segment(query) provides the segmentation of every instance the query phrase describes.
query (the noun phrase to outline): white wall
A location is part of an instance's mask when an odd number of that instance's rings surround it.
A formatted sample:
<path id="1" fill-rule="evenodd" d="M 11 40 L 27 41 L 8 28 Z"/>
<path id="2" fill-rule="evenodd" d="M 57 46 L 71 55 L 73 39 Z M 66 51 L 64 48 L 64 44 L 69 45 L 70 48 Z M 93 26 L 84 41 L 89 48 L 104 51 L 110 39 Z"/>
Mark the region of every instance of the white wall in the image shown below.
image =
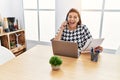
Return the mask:
<path id="1" fill-rule="evenodd" d="M 19 22 L 21 27 L 24 27 L 24 22 L 23 11 L 22 0 L 0 0 L 0 13 L 2 17 L 16 17 L 16 20 L 17 18 Z"/>
<path id="2" fill-rule="evenodd" d="M 68 11 L 70 10 L 68 9 L 75 8 L 79 10 L 81 9 L 81 0 L 56 0 L 56 29 L 57 27 L 56 31 L 58 29 L 63 21 L 65 21 L 66 16 Z"/>
<path id="3" fill-rule="evenodd" d="M 22 27 L 24 27 L 24 18 L 23 11 L 22 0 L 0 0 L 0 13 L 2 16 L 3 17 L 8 17 L 13 16 L 17 18 L 18 18 L 19 21 Z M 65 19 L 66 15 L 69 10 L 69 9 L 74 8 L 78 9 L 79 11 L 81 7 L 80 8 L 81 4 L 80 6 L 81 3 L 80 0 L 56 0 L 56 26 L 58 29 L 61 24 Z"/>

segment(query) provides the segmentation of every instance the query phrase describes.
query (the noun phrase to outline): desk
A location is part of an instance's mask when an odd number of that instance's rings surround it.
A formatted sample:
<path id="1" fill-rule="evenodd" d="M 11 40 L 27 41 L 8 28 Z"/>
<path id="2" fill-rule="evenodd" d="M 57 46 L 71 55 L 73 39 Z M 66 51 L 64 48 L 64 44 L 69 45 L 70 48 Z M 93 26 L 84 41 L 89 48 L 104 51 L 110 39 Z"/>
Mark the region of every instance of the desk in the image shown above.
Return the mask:
<path id="1" fill-rule="evenodd" d="M 58 71 L 52 71 L 51 67 L 49 63 L 49 59 L 53 54 L 52 55 L 52 50 L 51 46 L 48 46 L 38 45 L 33 48 L 27 51 L 19 56 L 4 64 L 0 66 L 0 80 L 120 80 L 120 56 L 118 55 L 113 54 L 109 54 L 101 53 L 99 56 L 99 60 L 98 62 L 94 62 L 90 61 L 90 55 L 88 54 L 81 54 L 79 58 L 78 59 L 74 58 L 59 56 L 62 58 L 63 62 L 62 66 L 61 64 L 61 69 Z"/>

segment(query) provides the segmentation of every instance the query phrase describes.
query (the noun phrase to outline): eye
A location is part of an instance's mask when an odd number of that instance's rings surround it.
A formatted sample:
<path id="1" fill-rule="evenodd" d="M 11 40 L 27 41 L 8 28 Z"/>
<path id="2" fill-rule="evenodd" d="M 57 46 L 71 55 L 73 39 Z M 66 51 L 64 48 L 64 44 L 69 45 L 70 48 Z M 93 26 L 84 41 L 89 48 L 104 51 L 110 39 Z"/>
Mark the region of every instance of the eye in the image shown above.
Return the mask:
<path id="1" fill-rule="evenodd" d="M 72 18 L 71 14 L 69 17 L 68 15 L 68 18 Z"/>
<path id="2" fill-rule="evenodd" d="M 74 16 L 74 19 L 77 19 L 77 16 Z"/>

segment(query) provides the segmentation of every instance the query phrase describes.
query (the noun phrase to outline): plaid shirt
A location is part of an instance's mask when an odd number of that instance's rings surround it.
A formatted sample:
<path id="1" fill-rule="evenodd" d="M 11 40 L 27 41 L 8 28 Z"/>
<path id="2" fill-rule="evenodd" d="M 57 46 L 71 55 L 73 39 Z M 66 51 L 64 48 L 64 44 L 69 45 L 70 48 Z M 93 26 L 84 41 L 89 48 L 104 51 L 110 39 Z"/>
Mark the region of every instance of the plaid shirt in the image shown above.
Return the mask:
<path id="1" fill-rule="evenodd" d="M 67 41 L 74 42 L 78 43 L 78 48 L 81 50 L 82 47 L 84 46 L 88 39 L 90 39 L 92 37 L 87 27 L 85 26 L 87 25 L 78 25 L 78 28 L 75 30 L 70 30 L 72 31 L 68 30 L 67 26 L 65 29 L 64 28 L 62 35 L 61 40 Z"/>

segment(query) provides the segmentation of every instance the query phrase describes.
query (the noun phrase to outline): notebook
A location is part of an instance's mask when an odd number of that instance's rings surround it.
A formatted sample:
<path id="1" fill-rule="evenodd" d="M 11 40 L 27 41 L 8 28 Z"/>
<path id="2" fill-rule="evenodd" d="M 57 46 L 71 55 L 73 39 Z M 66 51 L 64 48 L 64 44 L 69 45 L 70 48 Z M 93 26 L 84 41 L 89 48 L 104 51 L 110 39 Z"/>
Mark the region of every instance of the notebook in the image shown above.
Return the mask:
<path id="1" fill-rule="evenodd" d="M 52 44 L 53 53 L 54 55 L 58 55 L 70 57 L 77 58 L 79 57 L 78 44 L 73 42 L 65 41 L 59 40 L 61 41 L 51 40 Z"/>

